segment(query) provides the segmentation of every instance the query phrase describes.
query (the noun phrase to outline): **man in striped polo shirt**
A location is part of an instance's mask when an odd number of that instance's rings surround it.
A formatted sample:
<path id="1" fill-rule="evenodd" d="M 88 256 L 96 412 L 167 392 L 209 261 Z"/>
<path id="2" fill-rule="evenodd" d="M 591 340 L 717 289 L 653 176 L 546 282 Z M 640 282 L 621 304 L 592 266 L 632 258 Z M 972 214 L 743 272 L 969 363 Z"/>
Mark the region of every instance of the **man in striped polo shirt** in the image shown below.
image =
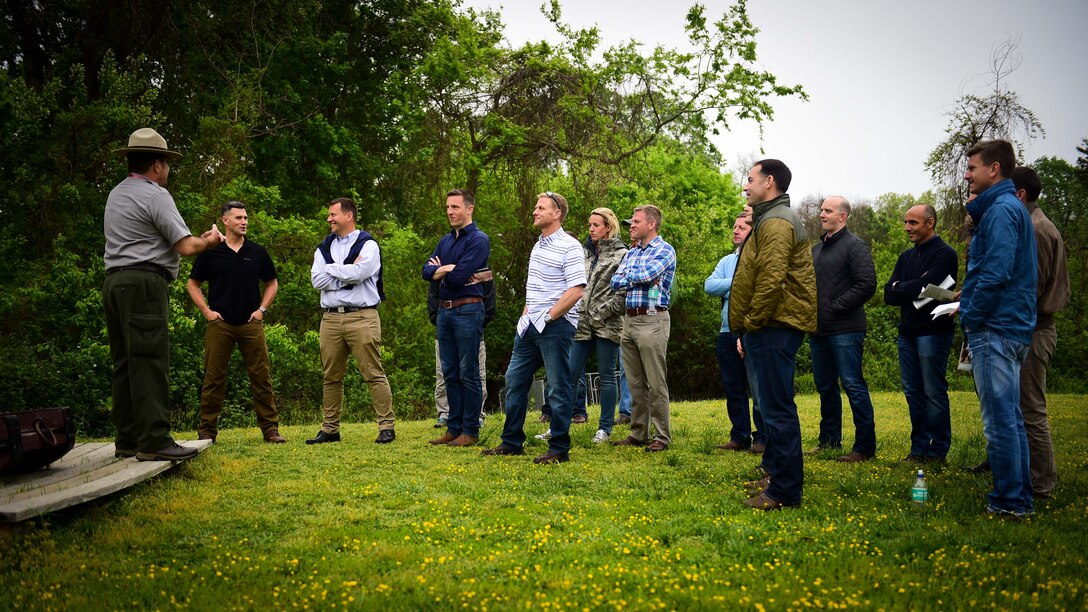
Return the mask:
<path id="1" fill-rule="evenodd" d="M 666 451 L 671 441 L 671 430 L 667 381 L 666 351 L 672 323 L 668 311 L 671 302 L 671 290 L 676 268 L 676 250 L 658 235 L 662 220 L 661 211 L 654 205 L 643 205 L 635 208 L 631 219 L 624 222 L 629 228 L 632 245 L 611 280 L 611 288 L 617 291 L 626 290 L 626 312 L 621 339 L 622 359 L 626 370 L 632 398 L 631 433 L 626 439 L 612 443 L 618 446 L 644 446 L 647 452 Z M 651 423 L 656 431 L 651 441 Z"/>
<path id="2" fill-rule="evenodd" d="M 500 446 L 483 451 L 483 455 L 521 455 L 526 437 L 523 429 L 527 409 L 530 386 L 535 372 L 543 365 L 549 382 L 546 386 L 547 402 L 551 409 L 549 451 L 534 459 L 534 463 L 559 463 L 568 461 L 570 444 L 569 427 L 573 411 L 574 395 L 569 364 L 573 338 L 578 321 L 578 305 L 587 282 L 582 245 L 563 230 L 561 224 L 568 212 L 568 204 L 563 196 L 549 191 L 539 194 L 533 216 L 534 226 L 542 232 L 531 253 L 526 284 L 526 305 L 519 321 L 511 360 L 506 373 L 505 423 Z"/>

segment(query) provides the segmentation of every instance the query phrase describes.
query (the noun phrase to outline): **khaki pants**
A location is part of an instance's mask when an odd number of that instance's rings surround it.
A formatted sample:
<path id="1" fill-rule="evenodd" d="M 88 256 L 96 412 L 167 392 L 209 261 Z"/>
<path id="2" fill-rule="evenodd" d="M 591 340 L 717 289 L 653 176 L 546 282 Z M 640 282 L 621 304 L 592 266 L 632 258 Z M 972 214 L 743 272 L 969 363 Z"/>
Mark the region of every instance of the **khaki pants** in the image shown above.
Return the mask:
<path id="1" fill-rule="evenodd" d="M 279 421 L 270 374 L 270 364 L 263 322 L 255 320 L 241 325 L 233 325 L 222 320 L 208 322 L 205 343 L 205 373 L 201 394 L 199 431 L 214 436 L 218 433 L 217 422 L 220 414 L 226 389 L 230 358 L 237 344 L 250 380 L 254 408 L 259 426 L 264 433 L 276 428 Z"/>
<path id="2" fill-rule="evenodd" d="M 444 376 L 442 371 L 438 340 L 436 338 L 435 343 L 435 370 L 436 382 L 434 394 L 436 410 L 438 418 L 447 417 L 449 412 L 449 405 L 446 393 L 446 386 Z M 482 399 L 481 406 L 486 405 L 486 401 L 488 396 L 486 382 L 486 350 L 485 343 L 481 340 L 480 345 L 478 358 L 480 366 L 480 377 L 482 385 Z"/>
<path id="3" fill-rule="evenodd" d="M 647 441 L 650 436 L 650 424 L 657 431 L 653 438 L 667 445 L 671 443 L 671 432 L 667 376 L 666 353 L 671 327 L 670 313 L 663 310 L 656 315 L 625 316 L 621 338 L 622 358 L 632 399 L 631 424 L 631 436 L 641 441 Z"/>
<path id="4" fill-rule="evenodd" d="M 322 406 L 324 415 L 322 430 L 331 434 L 339 431 L 343 400 L 343 382 L 349 355 L 354 356 L 361 375 L 368 386 L 377 416 L 379 430 L 394 429 L 395 418 L 392 406 L 392 393 L 380 360 L 381 326 L 378 309 L 365 309 L 350 313 L 325 313 L 322 318 L 319 334 L 320 354 L 324 376 Z"/>
<path id="5" fill-rule="evenodd" d="M 1057 484 L 1057 473 L 1056 462 L 1048 420 L 1046 398 L 1046 383 L 1047 369 L 1056 349 L 1057 334 L 1053 321 L 1034 330 L 1027 356 L 1021 366 L 1020 375 L 1020 406 L 1023 417 L 1029 449 L 1032 488 L 1035 494 L 1050 495 Z"/>

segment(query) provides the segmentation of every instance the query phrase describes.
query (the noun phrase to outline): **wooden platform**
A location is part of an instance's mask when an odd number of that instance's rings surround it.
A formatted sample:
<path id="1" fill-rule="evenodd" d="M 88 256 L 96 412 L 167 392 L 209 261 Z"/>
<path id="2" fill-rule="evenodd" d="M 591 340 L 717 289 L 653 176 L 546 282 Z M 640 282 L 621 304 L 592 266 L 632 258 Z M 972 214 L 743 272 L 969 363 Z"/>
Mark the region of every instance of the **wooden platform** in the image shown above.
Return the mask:
<path id="1" fill-rule="evenodd" d="M 139 461 L 135 458 L 118 459 L 114 457 L 114 443 L 79 443 L 67 454 L 48 468 L 25 474 L 0 477 L 0 522 L 16 522 L 92 500 L 128 487 L 166 471 L 178 463 L 170 461 Z M 178 442 L 183 446 L 195 448 L 202 451 L 212 444 L 210 440 Z"/>

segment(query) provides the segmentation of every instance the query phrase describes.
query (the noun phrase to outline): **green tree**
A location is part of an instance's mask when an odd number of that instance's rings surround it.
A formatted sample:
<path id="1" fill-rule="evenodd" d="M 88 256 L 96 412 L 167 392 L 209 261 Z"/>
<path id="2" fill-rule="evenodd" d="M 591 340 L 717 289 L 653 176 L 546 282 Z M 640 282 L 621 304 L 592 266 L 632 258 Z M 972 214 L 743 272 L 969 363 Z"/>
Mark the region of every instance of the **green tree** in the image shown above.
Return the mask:
<path id="1" fill-rule="evenodd" d="M 983 94 L 964 94 L 957 99 L 948 113 L 948 121 L 945 131 L 947 137 L 932 150 L 925 163 L 937 190 L 937 200 L 934 204 L 944 213 L 941 217 L 941 227 L 959 232 L 966 214 L 964 204 L 968 195 L 964 177 L 966 170 L 966 153 L 976 143 L 983 140 L 1004 139 L 1013 143 L 1018 154 L 1022 154 L 1025 144 L 1039 136 L 1045 136 L 1045 130 L 1035 114 L 1021 103 L 1019 95 L 1007 87 L 1006 80 L 1020 65 L 1023 58 L 1016 52 L 1020 41 L 1010 38 L 996 48 L 991 55 L 991 90 Z"/>

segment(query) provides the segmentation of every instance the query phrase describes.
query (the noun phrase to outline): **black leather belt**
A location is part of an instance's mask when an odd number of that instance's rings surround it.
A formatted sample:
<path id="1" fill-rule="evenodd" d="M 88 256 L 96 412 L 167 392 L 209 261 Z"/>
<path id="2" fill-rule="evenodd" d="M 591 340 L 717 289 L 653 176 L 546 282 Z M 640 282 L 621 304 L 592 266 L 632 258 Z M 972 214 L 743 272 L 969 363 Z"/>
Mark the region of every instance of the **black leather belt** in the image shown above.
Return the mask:
<path id="1" fill-rule="evenodd" d="M 637 308 L 627 308 L 625 313 L 629 316 L 640 316 L 650 314 L 648 311 L 650 309 L 643 307 Z M 664 312 L 668 310 L 668 307 L 659 306 L 656 309 L 657 312 Z"/>
<path id="2" fill-rule="evenodd" d="M 376 309 L 378 305 L 372 305 L 370 306 L 359 307 L 347 306 L 327 308 L 324 309 L 326 313 L 342 314 L 343 313 L 351 313 L 363 310 L 372 309 Z"/>
<path id="3" fill-rule="evenodd" d="M 172 276 L 166 268 L 155 264 L 147 263 L 140 263 L 121 267 L 117 267 L 106 270 L 107 276 L 124 271 L 138 271 L 157 273 L 169 282 L 173 280 Z"/>

